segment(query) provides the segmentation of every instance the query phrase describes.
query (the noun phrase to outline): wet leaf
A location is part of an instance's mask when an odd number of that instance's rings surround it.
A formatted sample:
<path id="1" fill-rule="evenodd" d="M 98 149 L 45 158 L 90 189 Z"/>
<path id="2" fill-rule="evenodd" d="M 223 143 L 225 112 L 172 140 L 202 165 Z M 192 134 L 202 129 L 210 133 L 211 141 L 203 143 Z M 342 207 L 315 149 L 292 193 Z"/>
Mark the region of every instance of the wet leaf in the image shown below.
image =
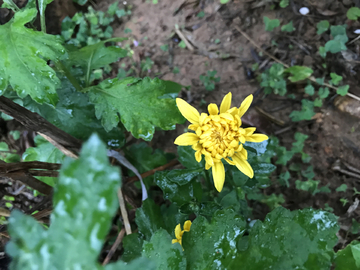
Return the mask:
<path id="1" fill-rule="evenodd" d="M 47 60 L 57 60 L 66 56 L 65 48 L 61 45 L 61 40 L 55 36 L 32 30 L 23 26 L 34 19 L 37 13 L 37 9 L 26 9 L 17 12 L 12 20 L 5 24 L 0 26 L 0 34 L 1 38 L 0 43 L 1 48 L 0 53 L 0 82 L 0 96 L 9 83 L 21 98 L 23 98 L 28 95 L 34 100 L 39 103 L 47 103 L 55 105 L 57 101 L 57 97 L 56 88 L 60 85 L 60 81 L 57 77 L 53 69 L 47 65 Z"/>
<path id="2" fill-rule="evenodd" d="M 138 227 L 140 233 L 144 236 L 146 240 L 150 240 L 151 236 L 158 230 L 161 228 L 165 228 L 165 226 L 162 218 L 161 215 L 160 206 L 156 205 L 154 201 L 148 198 L 144 201 L 143 202 L 142 207 L 137 209 L 136 212 L 136 216 L 135 220 Z"/>
<path id="3" fill-rule="evenodd" d="M 164 229 L 160 229 L 152 236 L 149 242 L 145 241 L 143 247 L 143 256 L 148 258 L 152 261 L 156 263 L 156 269 L 160 270 L 173 269 L 179 270 L 186 269 L 186 259 L 183 255 L 182 247 L 178 244 L 172 244 L 172 239 L 170 235 Z"/>
<path id="4" fill-rule="evenodd" d="M 291 212 L 281 207 L 280 206 L 267 215 L 264 222 L 257 221 L 251 230 L 248 239 L 244 240 L 247 247 L 245 251 L 241 252 L 234 261 L 234 265 L 240 266 L 244 269 L 251 270 L 255 270 L 259 269 L 266 270 L 270 269 L 283 270 L 295 269 L 324 270 L 330 269 L 333 252 L 332 248 L 337 242 L 337 238 L 336 234 L 339 229 L 336 216 L 330 213 L 324 211 L 311 209 L 299 210 Z"/>
<path id="5" fill-rule="evenodd" d="M 183 238 L 183 243 L 184 253 L 188 263 L 188 269 L 237 269 L 230 267 L 237 253 L 236 244 L 239 239 L 244 233 L 246 225 L 244 218 L 237 216 L 236 212 L 231 209 L 226 209 L 215 212 L 210 223 L 203 216 L 199 216 L 193 221 L 190 232 L 184 233 Z M 241 262 L 238 266 L 242 265 Z"/>
<path id="6" fill-rule="evenodd" d="M 121 258 L 124 262 L 129 262 L 139 257 L 141 257 L 142 248 L 143 244 L 143 240 L 139 234 L 140 233 L 131 233 L 133 234 L 126 235 L 122 241 L 124 252 Z"/>
<path id="7" fill-rule="evenodd" d="M 197 177 L 203 173 L 203 169 L 197 169 L 195 170 L 189 169 L 187 170 L 157 171 L 154 178 L 156 183 L 162 190 L 164 194 L 164 198 L 169 200 L 179 205 L 180 206 L 184 204 L 194 200 L 201 201 L 202 193 L 202 189 L 200 183 L 193 179 Z"/>
<path id="8" fill-rule="evenodd" d="M 260 174 L 269 174 L 275 170 L 276 168 L 276 166 L 272 164 L 268 163 L 258 163 L 252 166 L 255 175 Z"/>
<path id="9" fill-rule="evenodd" d="M 109 147 L 119 147 L 123 146 L 125 140 L 124 133 L 124 128 L 119 127 L 114 129 L 107 133 L 102 126 L 100 120 L 96 119 L 94 105 L 89 100 L 87 94 L 78 92 L 66 77 L 60 76 L 61 84 L 61 89 L 57 90 L 59 101 L 55 108 L 46 104 L 39 104 L 33 101 L 29 98 L 25 98 L 24 101 L 23 106 L 29 110 L 37 113 L 56 126 L 73 136 L 81 140 L 87 140 L 92 133 L 95 132 L 105 141 Z"/>
<path id="10" fill-rule="evenodd" d="M 344 249 L 340 250 L 336 253 L 335 264 L 336 265 L 335 270 L 349 270 L 347 269 L 355 270 L 359 270 L 360 268 L 360 243 L 357 241 L 353 241 Z"/>
<path id="11" fill-rule="evenodd" d="M 178 146 L 177 150 L 179 158 L 178 156 L 178 158 L 181 164 L 187 168 L 190 169 L 198 169 L 203 168 L 205 167 L 204 160 L 203 158 L 202 161 L 200 163 L 196 161 L 195 156 L 195 151 L 190 147 L 192 146 Z"/>
<path id="12" fill-rule="evenodd" d="M 269 140 L 265 140 L 259 143 L 251 142 L 247 142 L 243 145 L 246 147 L 250 147 L 255 150 L 256 150 L 256 154 L 259 156 L 265 153 L 267 149 L 268 141 Z"/>
<path id="13" fill-rule="evenodd" d="M 152 139 L 156 127 L 166 130 L 171 130 L 175 128 L 175 124 L 185 122 L 175 103 L 175 98 L 181 89 L 180 85 L 176 83 L 168 81 L 164 81 L 157 78 L 151 79 L 147 77 L 143 79 L 138 79 L 129 77 L 122 80 L 114 79 L 104 81 L 98 85 L 90 88 L 89 97 L 91 102 L 95 105 L 96 115 L 101 120 L 105 130 L 109 131 L 118 125 L 120 118 L 126 129 L 132 133 L 134 137 L 143 139 L 149 141 Z"/>
<path id="14" fill-rule="evenodd" d="M 22 157 L 23 161 L 38 161 L 52 163 L 60 163 L 64 160 L 65 156 L 62 152 L 49 142 L 39 135 L 35 137 L 35 143 L 36 147 L 31 147 L 27 148 Z M 56 182 L 56 178 L 50 177 L 36 177 L 40 180 L 44 182 L 49 185 L 53 186 Z"/>
<path id="15" fill-rule="evenodd" d="M 48 230 L 44 229 L 36 220 L 17 211 L 13 212 L 9 220 L 9 232 L 11 236 L 11 241 L 7 246 L 7 253 L 13 257 L 10 269 L 72 269 L 76 265 L 81 269 L 103 269 L 96 260 L 101 250 L 112 221 L 113 216 L 118 206 L 116 190 L 120 187 L 120 174 L 118 169 L 110 165 L 106 152 L 106 147 L 95 134 L 84 144 L 78 160 L 66 158 L 60 171 L 59 182 L 55 187 L 53 201 L 54 209 L 51 215 L 51 224 Z"/>
<path id="16" fill-rule="evenodd" d="M 90 81 L 90 72 L 95 69 L 101 68 L 107 65 L 117 61 L 121 58 L 127 56 L 128 51 L 117 46 L 105 46 L 106 43 L 111 42 L 120 42 L 126 40 L 126 38 L 113 38 L 103 41 L 99 42 L 93 45 L 86 46 L 80 49 L 69 52 L 69 58 L 67 62 L 70 65 L 80 66 L 82 69 L 86 77 L 86 81 L 89 85 Z"/>

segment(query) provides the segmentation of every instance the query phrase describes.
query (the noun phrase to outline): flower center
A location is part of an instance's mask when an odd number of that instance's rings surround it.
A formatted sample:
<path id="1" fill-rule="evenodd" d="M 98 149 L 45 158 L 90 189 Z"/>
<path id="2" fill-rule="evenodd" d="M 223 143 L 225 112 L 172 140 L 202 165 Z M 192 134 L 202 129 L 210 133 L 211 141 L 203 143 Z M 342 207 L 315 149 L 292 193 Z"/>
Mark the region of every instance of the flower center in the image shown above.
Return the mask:
<path id="1" fill-rule="evenodd" d="M 201 124 L 196 133 L 200 138 L 199 142 L 202 147 L 202 153 L 206 156 L 210 156 L 214 159 L 220 161 L 222 158 L 231 157 L 233 156 L 235 152 L 242 148 L 241 141 L 244 141 L 243 137 L 244 131 L 240 126 L 241 124 L 240 119 L 235 118 L 229 114 L 221 114 L 219 115 L 211 115 L 207 116 Z"/>

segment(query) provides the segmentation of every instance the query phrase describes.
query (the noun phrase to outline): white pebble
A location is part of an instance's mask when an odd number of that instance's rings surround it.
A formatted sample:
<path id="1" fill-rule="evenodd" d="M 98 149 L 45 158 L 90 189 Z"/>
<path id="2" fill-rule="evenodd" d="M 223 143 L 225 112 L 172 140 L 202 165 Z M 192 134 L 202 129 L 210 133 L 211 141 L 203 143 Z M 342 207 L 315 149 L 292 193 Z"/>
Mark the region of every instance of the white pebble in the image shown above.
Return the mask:
<path id="1" fill-rule="evenodd" d="M 360 29 L 357 29 L 353 32 L 356 34 L 360 34 Z"/>
<path id="2" fill-rule="evenodd" d="M 299 12 L 301 13 L 299 14 L 306 15 L 309 13 L 309 9 L 306 7 L 301 7 L 303 8 L 300 8 Z"/>

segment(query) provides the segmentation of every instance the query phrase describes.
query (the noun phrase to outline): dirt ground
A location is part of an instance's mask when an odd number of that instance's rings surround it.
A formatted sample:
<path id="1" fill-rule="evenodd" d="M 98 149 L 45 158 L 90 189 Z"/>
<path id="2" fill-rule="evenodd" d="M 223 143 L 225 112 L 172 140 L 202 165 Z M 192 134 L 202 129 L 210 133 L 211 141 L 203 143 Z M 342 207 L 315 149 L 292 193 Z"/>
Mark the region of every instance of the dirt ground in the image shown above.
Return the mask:
<path id="1" fill-rule="evenodd" d="M 331 38 L 327 35 L 320 36 L 316 34 L 316 23 L 321 20 L 329 20 L 330 24 L 348 24 L 349 29 L 356 29 L 358 23 L 349 22 L 346 17 L 346 12 L 352 1 L 292 1 L 287 9 L 271 10 L 269 1 L 234 1 L 226 5 L 220 5 L 218 1 L 186 1 L 182 0 L 170 1 L 161 0 L 155 5 L 151 1 L 135 0 L 127 3 L 132 6 L 132 15 L 115 29 L 114 36 L 123 36 L 126 28 L 131 29 L 131 33 L 124 35 L 130 38 L 129 44 L 137 40 L 141 45 L 136 47 L 131 44 L 134 54 L 133 61 L 140 61 L 148 56 L 154 63 L 149 76 L 156 75 L 166 80 L 171 80 L 190 87 L 189 91 L 182 91 L 182 97 L 196 107 L 204 111 L 208 103 L 220 103 L 223 96 L 229 92 L 233 93 L 233 104 L 238 106 L 247 95 L 252 94 L 256 97 L 253 104 L 284 123 L 281 127 L 271 121 L 253 107 L 244 117 L 245 125 L 256 126 L 258 130 L 269 135 L 278 134 L 281 144 L 290 148 L 296 131 L 309 135 L 304 149 L 312 158 L 310 163 L 314 168 L 316 179 L 321 181 L 320 186 L 328 185 L 333 193 L 321 193 L 314 196 L 296 189 L 294 183 L 297 178 L 293 175 L 290 188 L 273 187 L 263 192 L 268 194 L 272 192 L 284 194 L 286 202 L 282 205 L 290 209 L 301 209 L 307 207 L 324 208 L 326 204 L 334 209 L 334 213 L 339 216 L 344 229 L 349 229 L 352 217 L 360 221 L 359 212 L 347 213 L 349 207 L 359 195 L 355 194 L 353 188 L 360 189 L 359 178 L 333 170 L 336 161 L 344 162 L 359 170 L 360 166 L 360 102 L 349 97 L 341 98 L 332 93 L 311 121 L 293 123 L 289 117 L 290 112 L 300 108 L 300 102 L 292 102 L 288 99 L 273 95 L 263 98 L 259 83 L 253 79 L 257 74 L 249 74 L 249 68 L 256 62 L 265 69 L 275 62 L 265 56 L 258 56 L 259 51 L 234 26 L 240 27 L 257 44 L 288 65 L 296 64 L 309 66 L 315 71 L 314 76 L 320 77 L 335 71 L 345 78 L 345 83 L 349 84 L 351 93 L 360 97 L 359 80 L 356 63 L 347 62 L 341 55 L 328 56 L 326 69 L 322 68 L 318 48 Z M 279 32 L 266 32 L 264 28 L 263 16 L 280 19 L 282 24 L 292 20 L 296 31 L 290 35 Z M 179 126 L 176 132 L 158 132 L 152 144 L 169 152 L 175 152 L 173 139 L 184 130 L 184 126 Z M 198 77 L 210 70 L 215 70 L 221 79 L 214 91 L 206 91 Z M 179 47 L 178 43 L 181 39 L 175 30 L 177 24 L 181 31 L 194 50 Z M 305 85 L 301 83 L 288 86 L 288 91 L 299 96 L 303 95 Z M 310 7 L 310 16 L 303 16 L 297 11 L 303 6 Z M 355 42 L 348 50 L 358 56 L 359 43 Z M 334 192 L 343 182 L 349 186 L 347 192 Z M 348 199 L 349 203 L 344 206 L 340 201 L 341 197 Z M 166 44 L 170 49 L 165 52 L 159 47 Z M 206 14 L 201 19 L 196 15 L 202 11 Z M 174 66 L 180 70 L 177 74 L 172 73 Z M 350 40 L 356 37 L 349 32 Z M 289 44 L 293 44 L 293 50 L 288 49 Z M 272 42 L 276 42 L 278 47 L 271 46 Z M 102 5 L 106 6 L 103 0 Z"/>
<path id="2" fill-rule="evenodd" d="M 348 24 L 349 39 L 353 40 L 357 36 L 352 33 L 359 25 L 346 19 L 346 12 L 354 1 L 291 1 L 288 8 L 271 10 L 272 1 L 235 0 L 226 5 L 220 5 L 218 0 L 160 0 L 155 4 L 148 0 L 128 0 L 118 4 L 131 6 L 132 15 L 114 23 L 114 37 L 129 37 L 128 44 L 134 53 L 132 60 L 125 60 L 116 64 L 126 70 L 134 69 L 135 75 L 151 76 L 174 81 L 184 86 L 189 86 L 189 90 L 183 90 L 180 96 L 196 107 L 205 112 L 207 103 L 220 103 L 225 94 L 233 92 L 233 105 L 239 106 L 244 98 L 251 93 L 255 96 L 254 104 L 243 118 L 244 125 L 257 127 L 259 131 L 271 135 L 276 134 L 282 145 L 291 148 L 295 132 L 300 132 L 309 136 L 306 142 L 304 151 L 312 157 L 310 164 L 314 167 L 316 175 L 315 179 L 321 181 L 320 187 L 328 185 L 332 193 L 319 193 L 314 196 L 295 188 L 296 175 L 292 175 L 290 188 L 284 188 L 277 185 L 263 191 L 267 194 L 284 194 L 285 200 L 283 206 L 292 210 L 308 207 L 324 208 L 327 203 L 341 219 L 343 243 L 350 240 L 345 239 L 353 218 L 360 222 L 360 210 L 356 209 L 351 213 L 347 213 L 348 209 L 359 197 L 352 188 L 360 189 L 360 179 L 333 169 L 339 159 L 344 170 L 344 162 L 360 171 L 360 101 L 345 97 L 337 97 L 333 91 L 311 121 L 291 122 L 289 115 L 291 111 L 300 109 L 300 98 L 295 102 L 285 97 L 271 95 L 264 97 L 260 84 L 254 79 L 258 74 L 248 71 L 255 62 L 263 69 L 269 68 L 274 61 L 265 56 L 261 56 L 253 44 L 234 27 L 238 26 L 244 32 L 259 46 L 288 65 L 304 65 L 313 68 L 315 77 L 321 77 L 333 71 L 344 77 L 345 83 L 350 85 L 350 93 L 360 96 L 357 56 L 360 49 L 360 42 L 356 41 L 348 48 L 355 61 L 349 61 L 343 54 L 331 55 L 326 58 L 327 68 L 322 67 L 318 48 L 330 39 L 329 34 L 316 35 L 316 23 L 321 20 L 329 20 L 330 24 Z M 154 148 L 160 148 L 168 152 L 176 152 L 173 141 L 184 129 L 186 125 L 177 127 L 176 131 L 158 132 L 151 143 Z M 296 31 L 289 35 L 279 31 L 266 32 L 264 28 L 263 16 L 280 19 L 282 25 L 292 20 Z M 210 70 L 216 70 L 220 80 L 214 91 L 207 91 L 198 77 Z M 288 84 L 288 91 L 300 97 L 304 95 L 305 83 Z M 139 63 L 149 57 L 154 63 L 149 72 L 142 72 Z M 106 10 L 113 0 L 95 1 L 95 10 Z M 178 45 L 182 38 L 175 30 L 177 25 L 190 46 L 182 49 Z M 66 5 L 62 12 L 57 13 L 60 19 L 65 14 L 74 14 L 73 5 Z M 310 10 L 309 16 L 302 16 L 298 11 L 302 6 L 307 6 Z M 348 185 L 348 191 L 339 193 L 334 190 L 344 183 Z M 282 126 L 268 119 L 268 115 L 283 122 Z M 339 201 L 345 197 L 349 202 L 345 206 Z M 161 45 L 168 45 L 168 51 L 161 50 Z M 204 17 L 198 17 L 199 12 L 204 12 Z M 264 207 L 263 217 L 269 208 Z M 179 69 L 178 74 L 173 72 L 174 68 Z M 125 33 L 125 29 L 130 29 L 131 33 Z M 266 113 L 259 113 L 259 108 Z M 288 50 L 290 44 L 294 47 Z"/>

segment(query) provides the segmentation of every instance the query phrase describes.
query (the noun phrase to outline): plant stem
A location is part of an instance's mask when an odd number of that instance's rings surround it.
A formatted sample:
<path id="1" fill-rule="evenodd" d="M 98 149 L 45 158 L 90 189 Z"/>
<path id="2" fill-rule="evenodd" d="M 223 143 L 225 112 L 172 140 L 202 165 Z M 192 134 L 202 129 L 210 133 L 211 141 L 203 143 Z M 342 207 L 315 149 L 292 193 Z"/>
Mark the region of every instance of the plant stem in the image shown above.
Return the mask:
<path id="1" fill-rule="evenodd" d="M 19 7 L 11 0 L 4 0 L 4 4 L 5 3 L 15 12 L 16 12 L 20 11 Z"/>
<path id="2" fill-rule="evenodd" d="M 46 33 L 46 26 L 45 19 L 45 15 L 46 3 L 45 5 L 44 0 L 38 0 L 38 4 L 40 13 L 40 15 L 41 31 L 44 33 Z"/>

